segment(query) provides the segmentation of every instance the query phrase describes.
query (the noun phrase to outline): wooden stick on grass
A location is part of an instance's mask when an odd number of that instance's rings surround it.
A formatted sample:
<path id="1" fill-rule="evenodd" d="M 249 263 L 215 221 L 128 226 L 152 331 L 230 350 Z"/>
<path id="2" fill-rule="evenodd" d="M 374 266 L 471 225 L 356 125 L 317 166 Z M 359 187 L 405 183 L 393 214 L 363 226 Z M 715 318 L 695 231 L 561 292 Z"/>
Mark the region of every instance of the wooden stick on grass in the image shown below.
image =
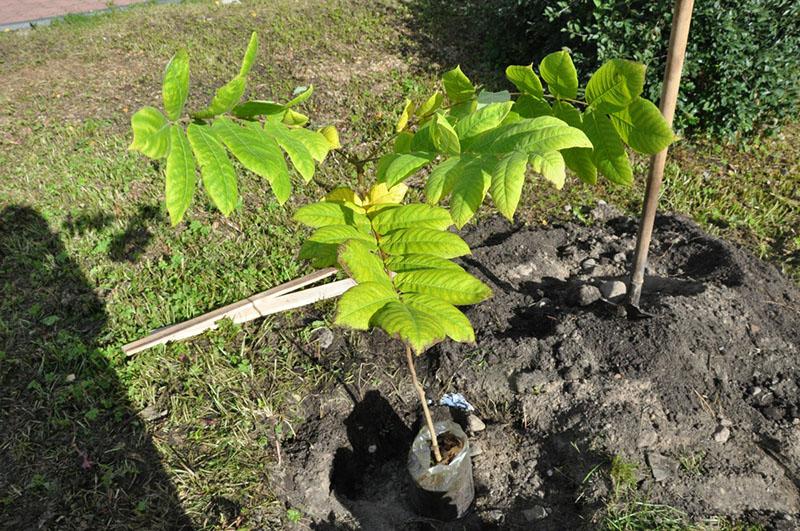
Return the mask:
<path id="1" fill-rule="evenodd" d="M 129 356 L 160 344 L 196 336 L 207 330 L 215 328 L 218 321 L 224 318 L 230 319 L 235 323 L 242 323 L 264 316 L 296 308 L 340 295 L 356 284 L 349 278 L 313 288 L 294 292 L 303 287 L 334 275 L 338 271 L 334 268 L 328 268 L 310 274 L 275 287 L 266 291 L 184 322 L 160 329 L 143 338 L 123 346 L 123 351 Z"/>
<path id="2" fill-rule="evenodd" d="M 441 453 L 439 447 L 436 433 L 431 414 L 427 405 L 427 401 L 424 390 L 418 380 L 413 359 L 413 354 L 410 345 L 406 344 L 406 357 L 413 384 L 417 392 L 421 402 L 425 419 L 431 438 L 431 444 L 435 459 L 437 465 L 442 459 Z"/>

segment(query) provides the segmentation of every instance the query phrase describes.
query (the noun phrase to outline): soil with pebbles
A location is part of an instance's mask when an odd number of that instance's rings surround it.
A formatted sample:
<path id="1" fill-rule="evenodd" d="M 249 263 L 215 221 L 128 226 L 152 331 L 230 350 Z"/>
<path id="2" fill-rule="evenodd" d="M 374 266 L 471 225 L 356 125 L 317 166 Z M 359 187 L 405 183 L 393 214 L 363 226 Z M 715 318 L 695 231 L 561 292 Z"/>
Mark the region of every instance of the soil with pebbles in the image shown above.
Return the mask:
<path id="1" fill-rule="evenodd" d="M 312 529 L 593 529 L 601 527 L 606 505 L 615 498 L 609 471 L 613 455 L 636 464 L 636 497 L 677 508 L 692 522 L 718 516 L 764 524 L 767 529 L 800 528 L 800 367 L 800 289 L 774 268 L 732 245 L 707 235 L 688 219 L 668 215 L 657 219 L 648 275 L 640 306 L 652 316 L 643 316 L 602 296 L 619 297 L 619 285 L 634 246 L 636 222 L 604 209 L 594 211 L 598 220 L 591 226 L 525 227 L 492 218 L 463 234 L 474 252 L 461 263 L 493 288 L 493 298 L 466 311 L 477 332 L 476 345 L 441 343 L 419 359 L 418 370 L 430 397 L 460 391 L 474 404 L 485 426 L 471 434 L 476 498 L 470 514 L 448 525 L 417 517 L 407 503 L 408 482 L 405 463 L 413 434 L 421 427 L 414 391 L 403 371 L 401 348 L 379 331 L 369 335 L 356 353 L 341 330 L 324 356 L 379 364 L 386 377 L 344 384 L 307 400 L 308 419 L 284 445 L 282 466 L 272 472 L 273 483 L 287 506 L 300 507 Z M 453 416 L 466 428 L 471 424 L 464 415 L 439 406 L 436 416 Z"/>

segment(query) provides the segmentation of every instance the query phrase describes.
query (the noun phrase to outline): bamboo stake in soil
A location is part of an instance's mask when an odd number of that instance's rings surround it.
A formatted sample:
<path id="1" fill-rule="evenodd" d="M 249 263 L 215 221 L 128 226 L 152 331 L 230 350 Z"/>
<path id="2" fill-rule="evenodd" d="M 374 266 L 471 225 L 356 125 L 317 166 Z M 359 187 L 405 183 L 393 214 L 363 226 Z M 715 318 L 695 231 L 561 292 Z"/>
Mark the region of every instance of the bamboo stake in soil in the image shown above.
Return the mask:
<path id="1" fill-rule="evenodd" d="M 652 157 L 650 166 L 642 215 L 638 235 L 632 272 L 629 301 L 634 306 L 638 307 L 644 278 L 652 232 L 667 155 L 668 147 Z M 673 15 L 673 19 L 667 57 L 667 66 L 665 71 L 660 104 L 660 110 L 667 123 L 672 126 L 680 83 L 680 78 L 685 55 L 694 0 L 676 0 Z"/>
<path id="2" fill-rule="evenodd" d="M 422 404 L 423 412 L 429 432 L 431 436 L 431 444 L 435 459 L 437 464 L 442 461 L 442 458 L 439 447 L 436 433 L 433 422 L 432 417 L 428 408 L 425 393 L 417 378 L 411 347 L 406 343 L 406 357 L 409 370 L 411 374 L 412 380 L 419 397 Z"/>

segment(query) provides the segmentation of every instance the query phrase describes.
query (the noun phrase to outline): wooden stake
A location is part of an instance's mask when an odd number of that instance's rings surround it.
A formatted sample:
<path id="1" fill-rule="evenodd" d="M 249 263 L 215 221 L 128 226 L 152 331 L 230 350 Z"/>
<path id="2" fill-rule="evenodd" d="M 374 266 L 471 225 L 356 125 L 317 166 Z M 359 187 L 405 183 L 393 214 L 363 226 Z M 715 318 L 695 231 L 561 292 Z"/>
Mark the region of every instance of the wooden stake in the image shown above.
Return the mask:
<path id="1" fill-rule="evenodd" d="M 427 405 L 427 401 L 424 390 L 418 380 L 413 359 L 413 354 L 410 346 L 406 343 L 406 357 L 409 370 L 411 374 L 413 384 L 417 392 L 422 405 L 424 417 L 431 437 L 431 444 L 435 459 L 437 464 L 442 461 L 442 456 L 438 444 L 438 440 L 431 414 Z"/>
<path id="2" fill-rule="evenodd" d="M 671 32 L 668 49 L 667 60 L 660 103 L 660 110 L 668 125 L 672 125 L 676 106 L 682 68 L 684 61 L 694 0 L 676 0 L 674 8 Z M 629 302 L 638 308 L 654 222 L 668 149 L 666 148 L 651 158 L 650 166 L 642 215 L 639 228 L 631 279 Z"/>
<path id="3" fill-rule="evenodd" d="M 280 285 L 266 291 L 184 322 L 160 329 L 143 338 L 123 346 L 123 351 L 129 356 L 160 344 L 196 336 L 207 330 L 215 328 L 217 321 L 227 317 L 236 323 L 242 323 L 264 316 L 296 308 L 340 295 L 356 284 L 350 278 L 321 286 L 292 293 L 303 287 L 334 275 L 338 271 L 334 268 L 327 268 Z"/>

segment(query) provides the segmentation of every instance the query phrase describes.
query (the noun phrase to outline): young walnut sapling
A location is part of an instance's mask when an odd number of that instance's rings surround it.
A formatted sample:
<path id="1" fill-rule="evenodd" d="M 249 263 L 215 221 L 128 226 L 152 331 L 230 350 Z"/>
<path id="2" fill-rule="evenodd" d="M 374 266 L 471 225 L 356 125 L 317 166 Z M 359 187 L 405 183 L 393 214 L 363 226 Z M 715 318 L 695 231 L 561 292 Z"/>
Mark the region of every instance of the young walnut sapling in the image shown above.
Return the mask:
<path id="1" fill-rule="evenodd" d="M 579 90 L 577 73 L 567 51 L 547 55 L 538 66 L 547 91 L 532 66 L 508 66 L 506 76 L 518 91 L 489 92 L 474 86 L 458 66 L 442 76 L 442 89 L 418 104 L 406 99 L 394 132 L 379 147 L 390 146 L 386 154 L 344 155 L 356 167 L 357 186 L 336 188 L 320 201 L 299 208 L 294 219 L 314 229 L 299 253 L 317 267 L 335 266 L 357 283 L 337 301 L 335 324 L 361 330 L 380 328 L 404 343 L 407 365 L 422 406 L 436 463 L 442 460 L 425 394 L 417 379 L 413 356 L 447 338 L 460 342 L 473 342 L 476 336 L 467 317 L 456 307 L 480 303 L 492 294 L 488 287 L 452 260 L 471 252 L 467 244 L 449 228 L 461 228 L 471 220 L 488 195 L 498 211 L 511 220 L 519 205 L 523 186 L 531 170 L 561 189 L 569 167 L 584 183 L 595 184 L 598 172 L 615 184 L 631 185 L 633 174 L 625 146 L 646 155 L 658 152 L 674 140 L 673 134 L 654 105 L 641 97 L 645 66 L 625 60 L 611 60 L 594 73 L 584 91 Z M 310 119 L 295 109 L 313 94 L 310 86 L 285 104 L 260 100 L 242 101 L 248 75 L 257 55 L 258 41 L 254 32 L 238 74 L 219 90 L 206 108 L 192 114 L 184 134 L 182 114 L 189 83 L 188 53 L 181 51 L 172 58 L 164 75 L 163 94 L 165 114 L 147 106 L 132 116 L 133 148 L 152 158 L 166 158 L 166 204 L 174 225 L 182 221 L 196 188 L 196 159 L 204 189 L 220 211 L 228 216 L 239 202 L 235 172 L 225 148 L 248 170 L 266 179 L 281 205 L 291 194 L 291 180 L 286 157 L 303 181 L 308 182 L 330 151 L 340 148 L 338 134 L 332 126 L 313 131 L 305 127 Z M 425 203 L 407 201 L 405 180 L 424 169 L 428 172 L 424 185 Z M 367 188 L 367 170 L 373 166 L 375 183 Z M 448 209 L 436 205 L 447 200 Z"/>

